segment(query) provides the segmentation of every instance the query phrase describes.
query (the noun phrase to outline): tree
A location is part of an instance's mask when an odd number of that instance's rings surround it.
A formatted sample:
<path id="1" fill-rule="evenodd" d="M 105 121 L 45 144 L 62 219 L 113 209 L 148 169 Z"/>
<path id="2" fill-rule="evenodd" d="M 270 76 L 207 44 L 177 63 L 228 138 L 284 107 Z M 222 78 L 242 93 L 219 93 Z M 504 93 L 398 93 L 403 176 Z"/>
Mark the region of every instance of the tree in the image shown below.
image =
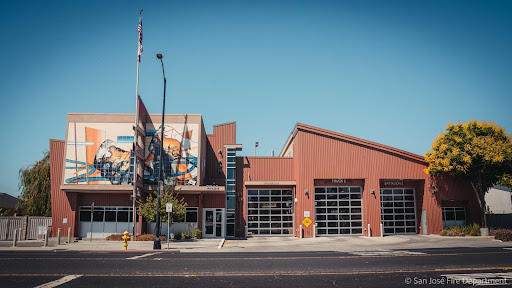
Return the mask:
<path id="1" fill-rule="evenodd" d="M 172 203 L 173 211 L 170 215 L 172 221 L 177 221 L 182 220 L 185 214 L 186 210 L 187 204 L 183 198 L 179 199 L 179 194 L 174 194 L 174 191 L 171 185 L 165 185 L 163 195 L 161 199 L 160 214 L 160 223 L 168 222 L 167 221 L 166 203 Z M 145 203 L 138 199 L 138 203 L 141 209 L 140 209 L 139 213 L 146 221 L 151 222 L 156 221 L 157 208 L 157 200 L 156 193 L 151 193 L 146 198 Z"/>
<path id="2" fill-rule="evenodd" d="M 50 171 L 50 161 L 49 152 L 45 151 L 42 159 L 32 165 L 19 170 L 19 182 L 18 186 L 21 191 L 21 193 L 18 198 L 18 202 L 16 206 L 16 211 L 21 214 L 33 216 L 51 216 L 51 194 Z"/>
<path id="3" fill-rule="evenodd" d="M 493 123 L 472 120 L 467 123 L 448 124 L 446 131 L 440 134 L 435 140 L 432 145 L 432 150 L 427 152 L 425 158 L 430 165 L 424 171 L 429 175 L 434 176 L 446 173 L 471 182 L 478 195 L 481 206 L 484 213 L 486 205 L 485 200 L 485 193 L 494 185 L 500 183 L 505 184 L 510 182 L 510 175 L 512 175 L 512 141 L 510 135 L 507 135 L 504 128 Z M 482 225 L 486 227 L 485 213 L 483 214 Z"/>

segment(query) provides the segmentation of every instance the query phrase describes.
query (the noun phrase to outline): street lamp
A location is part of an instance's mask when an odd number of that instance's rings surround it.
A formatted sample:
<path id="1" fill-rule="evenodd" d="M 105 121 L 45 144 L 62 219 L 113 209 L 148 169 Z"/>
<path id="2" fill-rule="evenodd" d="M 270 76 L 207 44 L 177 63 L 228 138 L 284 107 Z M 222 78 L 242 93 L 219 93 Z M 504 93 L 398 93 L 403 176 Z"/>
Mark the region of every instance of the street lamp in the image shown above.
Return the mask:
<path id="1" fill-rule="evenodd" d="M 156 250 L 161 250 L 160 231 L 160 216 L 161 196 L 163 187 L 163 183 L 160 181 L 164 181 L 163 177 L 163 148 L 164 126 L 165 108 L 166 86 L 166 80 L 163 62 L 162 58 L 163 58 L 162 54 L 157 54 L 156 56 L 161 62 L 164 82 L 163 105 L 162 111 L 161 134 L 160 144 L 159 163 L 159 170 L 157 180 L 158 186 L 157 205 L 156 226 L 156 230 L 153 249 Z"/>

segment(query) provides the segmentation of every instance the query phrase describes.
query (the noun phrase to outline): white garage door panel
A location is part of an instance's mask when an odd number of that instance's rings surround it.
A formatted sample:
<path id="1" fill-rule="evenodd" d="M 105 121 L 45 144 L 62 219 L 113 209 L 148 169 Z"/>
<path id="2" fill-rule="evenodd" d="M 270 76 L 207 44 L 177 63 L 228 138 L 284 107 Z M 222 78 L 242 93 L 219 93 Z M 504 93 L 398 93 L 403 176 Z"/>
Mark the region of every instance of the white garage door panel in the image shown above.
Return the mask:
<path id="1" fill-rule="evenodd" d="M 359 235 L 363 234 L 362 225 L 363 227 L 362 210 L 362 187 L 315 187 L 315 218 L 318 226 L 317 231 L 317 236 Z"/>
<path id="2" fill-rule="evenodd" d="M 381 189 L 381 218 L 383 225 L 385 235 L 396 234 L 412 234 L 417 233 L 416 217 L 415 196 L 414 189 Z"/>
<path id="3" fill-rule="evenodd" d="M 247 205 L 248 217 L 248 233 L 254 236 L 265 235 L 293 236 L 293 193 L 291 189 L 281 190 L 262 190 L 252 189 L 247 191 L 248 199 Z"/>

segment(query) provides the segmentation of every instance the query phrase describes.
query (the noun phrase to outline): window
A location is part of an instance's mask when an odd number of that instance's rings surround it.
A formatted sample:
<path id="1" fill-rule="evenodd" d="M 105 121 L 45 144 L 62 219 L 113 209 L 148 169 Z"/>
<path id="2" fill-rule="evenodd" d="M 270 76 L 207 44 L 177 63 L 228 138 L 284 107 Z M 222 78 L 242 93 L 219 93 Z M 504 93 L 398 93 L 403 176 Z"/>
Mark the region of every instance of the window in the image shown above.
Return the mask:
<path id="1" fill-rule="evenodd" d="M 463 207 L 444 207 L 442 208 L 443 218 L 443 228 L 445 228 L 453 226 L 462 226 L 466 224 L 465 218 L 465 208 Z"/>
<path id="2" fill-rule="evenodd" d="M 132 207 L 94 207 L 94 211 L 91 206 L 84 206 L 80 207 L 79 220 L 83 222 L 90 222 L 92 217 L 93 222 L 131 222 L 133 216 Z"/>
<path id="3" fill-rule="evenodd" d="M 197 222 L 198 216 L 198 208 L 196 207 L 187 207 L 186 209 L 185 218 L 185 222 Z"/>
<path id="4" fill-rule="evenodd" d="M 226 237 L 235 237 L 235 230 L 234 226 L 235 220 L 235 205 L 236 183 L 236 148 L 227 148 L 226 162 L 226 208 L 228 212 L 227 215 L 228 220 L 226 226 Z"/>

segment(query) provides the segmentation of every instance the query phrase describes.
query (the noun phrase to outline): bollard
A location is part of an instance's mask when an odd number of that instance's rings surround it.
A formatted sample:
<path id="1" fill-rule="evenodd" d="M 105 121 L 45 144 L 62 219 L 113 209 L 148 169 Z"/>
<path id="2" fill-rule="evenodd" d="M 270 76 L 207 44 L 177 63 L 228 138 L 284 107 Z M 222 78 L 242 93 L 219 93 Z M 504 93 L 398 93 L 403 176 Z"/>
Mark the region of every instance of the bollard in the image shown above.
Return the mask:
<path id="1" fill-rule="evenodd" d="M 71 228 L 68 228 L 68 238 L 67 243 L 70 244 L 71 242 Z"/>
<path id="2" fill-rule="evenodd" d="M 302 231 L 302 225 L 300 225 L 299 232 L 299 238 L 303 239 L 301 238 L 303 238 Z"/>
<path id="3" fill-rule="evenodd" d="M 245 238 L 249 237 L 248 236 L 248 225 L 245 225 Z"/>
<path id="4" fill-rule="evenodd" d="M 317 226 L 318 226 L 317 223 L 315 223 L 313 229 L 313 238 L 316 238 Z"/>
<path id="5" fill-rule="evenodd" d="M 17 245 L 17 239 L 18 229 L 15 229 L 14 232 L 13 243 L 13 247 L 16 247 Z"/>
<path id="6" fill-rule="evenodd" d="M 124 235 L 122 238 L 124 242 L 123 246 L 123 250 L 127 250 L 128 245 L 128 241 L 130 238 L 129 233 L 130 232 L 126 231 L 123 233 Z"/>
<path id="7" fill-rule="evenodd" d="M 370 237 L 371 237 L 370 223 L 369 225 L 368 223 L 368 225 L 367 232 L 368 230 L 367 236 Z"/>
<path id="8" fill-rule="evenodd" d="M 48 245 L 48 234 L 49 230 L 47 229 L 45 230 L 44 239 L 44 247 L 47 247 Z"/>
<path id="9" fill-rule="evenodd" d="M 384 234 L 383 224 L 381 222 L 380 227 L 380 229 L 381 235 L 379 236 L 384 237 L 383 233 Z"/>
<path id="10" fill-rule="evenodd" d="M 61 228 L 58 228 L 57 241 L 57 245 L 60 245 L 61 243 Z"/>

